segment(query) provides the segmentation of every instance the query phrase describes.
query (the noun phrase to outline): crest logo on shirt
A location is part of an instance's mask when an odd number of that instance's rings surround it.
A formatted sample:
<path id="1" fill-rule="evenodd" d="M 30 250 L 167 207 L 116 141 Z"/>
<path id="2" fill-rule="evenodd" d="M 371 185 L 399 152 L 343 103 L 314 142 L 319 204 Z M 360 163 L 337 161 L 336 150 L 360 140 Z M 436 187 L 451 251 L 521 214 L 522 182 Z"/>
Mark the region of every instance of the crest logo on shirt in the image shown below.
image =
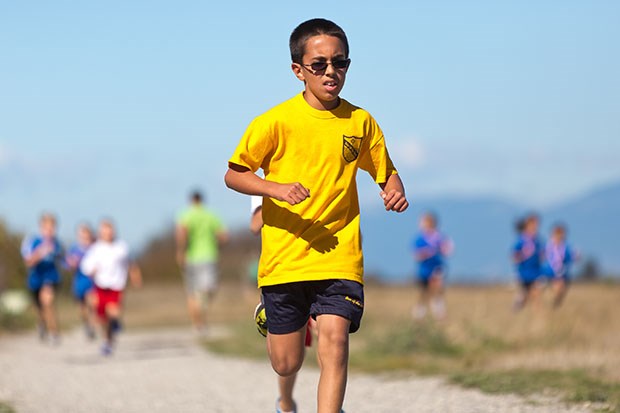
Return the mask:
<path id="1" fill-rule="evenodd" d="M 362 141 L 362 137 L 349 136 L 343 135 L 343 155 L 344 159 L 348 162 L 352 162 L 358 158 L 361 147 Z"/>

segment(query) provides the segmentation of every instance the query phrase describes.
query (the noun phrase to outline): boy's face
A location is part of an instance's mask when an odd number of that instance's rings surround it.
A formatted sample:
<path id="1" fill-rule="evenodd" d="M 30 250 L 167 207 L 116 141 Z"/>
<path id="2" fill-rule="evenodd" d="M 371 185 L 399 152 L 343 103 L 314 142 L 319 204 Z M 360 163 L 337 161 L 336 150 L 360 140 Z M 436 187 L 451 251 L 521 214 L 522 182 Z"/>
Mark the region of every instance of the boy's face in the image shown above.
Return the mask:
<path id="1" fill-rule="evenodd" d="M 526 223 L 525 232 L 530 235 L 535 235 L 538 233 L 539 223 L 538 219 L 534 218 L 530 218 Z"/>
<path id="2" fill-rule="evenodd" d="M 562 229 L 557 228 L 553 230 L 552 237 L 553 238 L 555 242 L 559 243 L 564 241 L 566 237 L 565 231 Z"/>
<path id="3" fill-rule="evenodd" d="M 53 220 L 49 219 L 45 219 L 40 222 L 40 231 L 41 235 L 45 238 L 51 238 L 55 236 L 56 232 L 56 224 Z"/>
<path id="4" fill-rule="evenodd" d="M 78 229 L 77 235 L 78 239 L 78 243 L 81 245 L 89 245 L 93 242 L 93 237 L 91 231 L 86 227 L 81 226 Z"/>
<path id="5" fill-rule="evenodd" d="M 431 231 L 433 230 L 437 227 L 433 218 L 429 216 L 423 216 L 420 221 L 420 228 L 424 231 Z"/>
<path id="6" fill-rule="evenodd" d="M 107 242 L 113 242 L 115 237 L 115 231 L 113 225 L 107 222 L 105 222 L 100 224 L 99 231 L 99 237 L 102 241 Z"/>
<path id="7" fill-rule="evenodd" d="M 304 97 L 309 104 L 316 109 L 323 110 L 333 110 L 339 105 L 339 94 L 344 85 L 348 64 L 348 58 L 345 54 L 345 49 L 340 39 L 336 37 L 327 35 L 319 35 L 309 38 L 306 42 L 302 64 L 292 63 L 292 70 L 298 79 L 305 82 L 305 92 Z M 314 63 L 328 63 L 324 70 L 313 70 L 311 66 Z M 334 61 L 339 68 L 334 67 Z"/>

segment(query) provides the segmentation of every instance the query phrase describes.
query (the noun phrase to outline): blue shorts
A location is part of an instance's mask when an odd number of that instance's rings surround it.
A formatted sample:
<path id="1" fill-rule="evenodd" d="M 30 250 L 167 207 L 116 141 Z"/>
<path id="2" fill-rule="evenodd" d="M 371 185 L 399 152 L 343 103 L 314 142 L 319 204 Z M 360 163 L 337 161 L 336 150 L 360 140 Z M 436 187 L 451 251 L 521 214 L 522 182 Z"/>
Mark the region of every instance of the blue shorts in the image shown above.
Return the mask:
<path id="1" fill-rule="evenodd" d="M 79 274 L 74 277 L 73 284 L 73 294 L 75 298 L 81 302 L 84 302 L 87 293 L 94 288 L 94 283 L 91 277 Z"/>
<path id="2" fill-rule="evenodd" d="M 363 313 L 364 299 L 363 285 L 349 280 L 333 279 L 331 280 L 296 282 L 264 287 L 262 289 L 269 333 L 275 334 L 286 334 L 294 332 L 305 326 L 310 316 L 315 319 L 319 315 L 328 314 L 339 315 L 351 321 L 349 332 L 353 333 L 359 329 Z"/>

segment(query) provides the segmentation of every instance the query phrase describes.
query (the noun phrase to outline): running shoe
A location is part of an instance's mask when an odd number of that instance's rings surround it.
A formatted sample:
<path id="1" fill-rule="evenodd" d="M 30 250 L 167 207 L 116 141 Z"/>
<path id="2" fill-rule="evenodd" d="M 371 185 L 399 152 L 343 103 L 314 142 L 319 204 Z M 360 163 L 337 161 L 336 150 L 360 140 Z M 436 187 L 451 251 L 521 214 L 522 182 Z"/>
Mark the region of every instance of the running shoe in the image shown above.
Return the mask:
<path id="1" fill-rule="evenodd" d="M 264 305 L 261 301 L 256 307 L 254 313 L 254 318 L 257 326 L 257 330 L 262 336 L 266 337 L 268 332 L 267 325 L 267 319 Z"/>

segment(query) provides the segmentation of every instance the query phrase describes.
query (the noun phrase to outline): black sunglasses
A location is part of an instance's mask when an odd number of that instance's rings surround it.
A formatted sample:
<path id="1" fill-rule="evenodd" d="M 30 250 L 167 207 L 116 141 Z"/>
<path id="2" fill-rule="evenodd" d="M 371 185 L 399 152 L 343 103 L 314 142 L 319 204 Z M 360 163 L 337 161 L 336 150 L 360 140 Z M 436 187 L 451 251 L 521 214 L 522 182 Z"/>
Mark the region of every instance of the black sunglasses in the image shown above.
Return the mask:
<path id="1" fill-rule="evenodd" d="M 302 64 L 302 66 L 310 68 L 313 72 L 321 72 L 325 71 L 330 63 L 335 70 L 342 70 L 348 68 L 350 64 L 351 60 L 349 59 L 339 59 L 341 60 L 336 60 L 329 62 L 330 61 L 318 62 L 314 62 L 310 64 Z"/>

